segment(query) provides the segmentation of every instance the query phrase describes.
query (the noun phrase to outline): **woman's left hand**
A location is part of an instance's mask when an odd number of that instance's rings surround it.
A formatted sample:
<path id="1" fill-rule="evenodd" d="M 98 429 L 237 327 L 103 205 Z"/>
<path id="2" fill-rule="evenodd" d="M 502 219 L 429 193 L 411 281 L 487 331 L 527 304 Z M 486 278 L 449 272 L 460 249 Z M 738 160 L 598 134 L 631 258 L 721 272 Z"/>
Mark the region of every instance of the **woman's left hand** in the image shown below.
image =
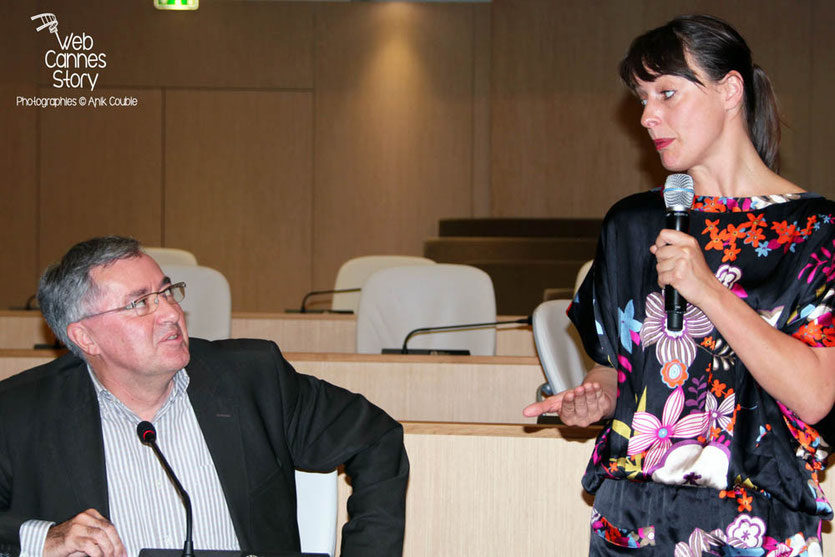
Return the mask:
<path id="1" fill-rule="evenodd" d="M 688 234 L 670 229 L 662 229 L 649 251 L 656 256 L 657 262 L 656 268 L 658 276 L 658 283 L 662 288 L 668 284 L 674 287 L 689 302 L 696 306 L 700 306 L 702 300 L 712 295 L 716 288 L 724 288 L 707 265 L 697 240 Z"/>

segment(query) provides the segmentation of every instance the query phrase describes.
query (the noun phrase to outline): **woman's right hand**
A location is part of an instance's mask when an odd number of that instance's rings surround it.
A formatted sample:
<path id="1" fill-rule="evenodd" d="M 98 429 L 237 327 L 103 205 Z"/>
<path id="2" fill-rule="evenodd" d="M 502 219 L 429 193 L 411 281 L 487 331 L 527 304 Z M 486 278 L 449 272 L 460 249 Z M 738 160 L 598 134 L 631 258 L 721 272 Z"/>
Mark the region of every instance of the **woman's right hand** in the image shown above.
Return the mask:
<path id="1" fill-rule="evenodd" d="M 559 393 L 540 402 L 529 405 L 522 412 L 527 417 L 534 417 L 546 413 L 557 413 L 564 425 L 584 427 L 603 419 L 613 416 L 617 397 L 617 372 L 612 368 L 601 366 L 597 366 L 588 372 L 582 385 Z"/>

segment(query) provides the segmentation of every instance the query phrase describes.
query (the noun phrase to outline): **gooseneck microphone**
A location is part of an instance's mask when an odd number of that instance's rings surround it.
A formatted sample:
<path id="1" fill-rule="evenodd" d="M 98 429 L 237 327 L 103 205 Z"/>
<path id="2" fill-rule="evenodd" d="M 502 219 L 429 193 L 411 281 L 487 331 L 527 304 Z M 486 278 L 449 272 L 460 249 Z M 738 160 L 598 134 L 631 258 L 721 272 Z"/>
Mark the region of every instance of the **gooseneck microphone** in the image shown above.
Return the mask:
<path id="1" fill-rule="evenodd" d="M 317 290 L 308 292 L 303 298 L 298 313 L 307 313 L 306 305 L 309 298 L 314 296 L 334 294 L 360 292 L 361 288 L 357 287 L 357 288 L 332 289 L 330 290 Z M 344 311 L 336 310 L 332 313 L 353 313 L 353 311 Z"/>
<path id="2" fill-rule="evenodd" d="M 418 328 L 409 332 L 404 339 L 400 354 L 409 354 L 408 343 L 411 338 L 415 335 L 431 332 L 445 332 L 463 329 L 471 329 L 489 327 L 506 324 L 521 324 L 532 325 L 532 317 L 528 316 L 515 320 L 497 321 L 493 322 L 453 325 L 429 327 Z"/>
<path id="3" fill-rule="evenodd" d="M 668 176 L 666 180 L 663 193 L 666 209 L 665 228 L 689 233 L 690 210 L 694 197 L 694 186 L 692 177 L 687 174 L 680 173 Z M 681 331 L 683 327 L 683 319 L 686 309 L 687 301 L 677 290 L 668 284 L 664 290 L 667 319 L 666 328 L 670 331 Z"/>
<path id="4" fill-rule="evenodd" d="M 186 537 L 184 547 L 182 553 L 183 557 L 194 557 L 193 541 L 192 534 L 192 508 L 190 498 L 179 481 L 156 443 L 156 431 L 153 425 L 147 421 L 141 421 L 137 427 L 137 435 L 142 443 L 148 445 L 152 448 L 170 480 L 171 480 L 184 505 L 186 513 Z"/>

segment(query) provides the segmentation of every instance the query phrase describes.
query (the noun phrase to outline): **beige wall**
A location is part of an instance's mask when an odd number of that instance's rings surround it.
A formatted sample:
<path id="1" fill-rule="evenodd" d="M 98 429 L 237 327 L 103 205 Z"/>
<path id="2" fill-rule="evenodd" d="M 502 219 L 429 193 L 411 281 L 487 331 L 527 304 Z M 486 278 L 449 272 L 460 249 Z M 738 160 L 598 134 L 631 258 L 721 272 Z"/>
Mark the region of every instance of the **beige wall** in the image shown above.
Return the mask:
<path id="1" fill-rule="evenodd" d="M 421 254 L 423 238 L 436 234 L 438 218 L 476 216 L 601 216 L 617 198 L 663 181 L 664 174 L 638 121 L 638 108 L 617 80 L 616 65 L 632 37 L 680 12 L 706 11 L 732 20 L 749 40 L 758 62 L 772 75 L 787 123 L 783 153 L 785 174 L 805 187 L 835 197 L 831 151 L 835 138 L 830 95 L 835 78 L 834 7 L 822 0 L 671 2 L 607 0 L 494 0 L 491 4 L 295 2 L 211 0 L 194 13 L 160 13 L 147 1 L 115 2 L 102 0 L 0 0 L 0 32 L 11 48 L 0 49 L 0 147 L 0 307 L 19 306 L 34 292 L 39 271 L 75 241 L 100 233 L 132 234 L 147 244 L 186 248 L 230 278 L 235 311 L 278 311 L 297 306 L 305 291 L 331 286 L 338 266 L 348 257 L 378 253 Z M 139 107 L 38 109 L 13 106 L 17 96 L 53 95 L 80 96 L 80 91 L 54 88 L 41 56 L 56 44 L 54 35 L 36 31 L 28 16 L 45 11 L 57 14 L 60 34 L 86 32 L 108 59 L 93 95 L 136 96 Z"/>

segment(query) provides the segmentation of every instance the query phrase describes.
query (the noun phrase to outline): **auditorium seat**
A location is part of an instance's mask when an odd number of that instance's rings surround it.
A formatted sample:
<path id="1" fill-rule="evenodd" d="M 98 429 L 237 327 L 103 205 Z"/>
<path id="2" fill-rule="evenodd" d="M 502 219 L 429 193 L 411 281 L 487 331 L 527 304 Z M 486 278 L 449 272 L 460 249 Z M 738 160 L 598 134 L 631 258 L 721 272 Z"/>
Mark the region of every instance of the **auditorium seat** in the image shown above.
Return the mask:
<path id="1" fill-rule="evenodd" d="M 213 340 L 230 338 L 231 322 L 231 294 L 228 281 L 219 271 L 205 266 L 172 264 L 163 264 L 159 266 L 172 283 L 186 282 L 185 298 L 180 304 L 184 312 L 189 336 Z"/>
<path id="2" fill-rule="evenodd" d="M 471 266 L 446 264 L 396 267 L 381 270 L 369 277 L 362 289 L 357 316 L 357 353 L 379 354 L 384 348 L 401 348 L 408 333 L 418 328 L 496 322 L 496 308 L 493 284 L 486 272 Z M 485 327 L 462 331 L 430 333 L 415 335 L 409 342 L 408 348 L 446 350 L 468 350 L 473 355 L 495 355 L 496 327 Z"/>
<path id="3" fill-rule="evenodd" d="M 170 264 L 197 265 L 197 260 L 195 255 L 189 251 L 177 248 L 159 247 L 143 247 L 143 251 L 154 259 L 159 265 Z"/>
<path id="4" fill-rule="evenodd" d="M 337 274 L 334 286 L 334 290 L 361 288 L 366 281 L 374 272 L 390 267 L 401 266 L 435 264 L 433 260 L 424 257 L 393 255 L 371 255 L 352 258 L 342 264 Z M 360 296 L 360 292 L 350 292 L 346 293 L 337 293 L 333 295 L 331 306 L 332 310 L 357 312 Z"/>

